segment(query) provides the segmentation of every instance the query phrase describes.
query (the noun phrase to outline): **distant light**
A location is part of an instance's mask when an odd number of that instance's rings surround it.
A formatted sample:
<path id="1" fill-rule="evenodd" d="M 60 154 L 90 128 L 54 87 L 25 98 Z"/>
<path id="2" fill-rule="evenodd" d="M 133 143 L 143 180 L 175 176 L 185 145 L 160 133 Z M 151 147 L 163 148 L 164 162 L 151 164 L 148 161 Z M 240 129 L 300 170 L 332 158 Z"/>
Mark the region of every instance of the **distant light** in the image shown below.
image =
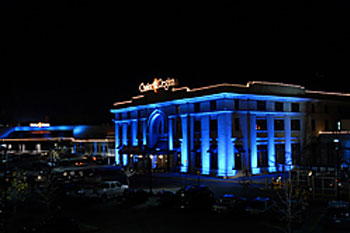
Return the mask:
<path id="1" fill-rule="evenodd" d="M 36 127 L 40 128 L 45 127 L 50 127 L 50 124 L 48 123 L 39 122 L 37 123 L 30 123 L 29 126 L 32 127 Z"/>

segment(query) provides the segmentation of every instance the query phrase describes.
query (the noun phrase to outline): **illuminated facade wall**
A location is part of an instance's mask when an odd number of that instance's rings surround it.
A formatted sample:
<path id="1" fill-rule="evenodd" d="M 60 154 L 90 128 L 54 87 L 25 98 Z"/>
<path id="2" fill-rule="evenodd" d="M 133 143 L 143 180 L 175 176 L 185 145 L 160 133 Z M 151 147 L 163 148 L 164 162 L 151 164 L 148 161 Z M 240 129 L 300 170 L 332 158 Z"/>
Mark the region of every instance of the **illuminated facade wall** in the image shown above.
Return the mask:
<path id="1" fill-rule="evenodd" d="M 138 152 L 144 156 L 152 154 L 167 154 L 169 164 L 172 156 L 173 162 L 170 166 L 170 170 L 188 173 L 197 173 L 224 177 L 245 174 L 256 174 L 281 171 L 287 171 L 302 162 L 302 154 L 305 144 L 317 137 L 319 126 L 314 125 L 315 121 L 319 122 L 328 120 L 328 127 L 333 126 L 339 117 L 330 111 L 316 114 L 314 106 L 342 106 L 343 100 L 324 100 L 325 95 L 332 98 L 330 94 L 307 91 L 302 87 L 293 85 L 266 83 L 248 83 L 247 86 L 226 84 L 196 89 L 176 89 L 166 92 L 135 97 L 131 100 L 115 104 L 115 109 L 110 111 L 115 114 L 116 163 L 124 165 L 131 163 Z M 123 154 L 122 148 L 131 145 L 136 149 L 132 152 Z M 158 147 L 161 143 L 166 144 L 168 148 Z"/>
<path id="2" fill-rule="evenodd" d="M 73 125 L 57 126 L 43 126 L 36 124 L 30 124 L 33 126 L 20 126 L 3 129 L 0 134 L 0 143 L 7 145 L 8 153 L 21 154 L 39 154 L 48 152 L 53 149 L 59 147 L 64 147 L 71 150 L 72 153 L 89 155 L 96 154 L 108 157 L 114 156 L 114 138 L 107 138 L 109 132 L 114 130 L 112 127 L 104 126 Z"/>

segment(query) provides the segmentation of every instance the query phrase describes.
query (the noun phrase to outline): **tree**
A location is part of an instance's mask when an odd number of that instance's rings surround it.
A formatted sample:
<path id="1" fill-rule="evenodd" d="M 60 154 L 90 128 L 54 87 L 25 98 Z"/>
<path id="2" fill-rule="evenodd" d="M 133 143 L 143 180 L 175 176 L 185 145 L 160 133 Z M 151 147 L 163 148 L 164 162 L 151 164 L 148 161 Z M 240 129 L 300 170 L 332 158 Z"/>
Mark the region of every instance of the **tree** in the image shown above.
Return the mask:
<path id="1" fill-rule="evenodd" d="M 291 168 L 289 172 L 289 177 L 287 181 L 283 182 L 281 188 L 275 189 L 274 208 L 279 224 L 278 226 L 276 223 L 274 227 L 279 229 L 286 233 L 290 233 L 293 232 L 293 224 L 298 223 L 296 224 L 301 224 L 304 218 L 308 204 L 306 199 L 307 197 L 307 192 L 305 188 L 301 188 L 295 185 L 293 180 Z M 282 165 L 291 167 L 291 163 L 287 164 L 280 164 Z"/>
<path id="2" fill-rule="evenodd" d="M 122 172 L 123 171 L 126 178 L 126 182 L 129 187 L 130 187 L 130 179 L 136 172 L 136 170 L 129 165 L 127 166 L 122 168 Z"/>

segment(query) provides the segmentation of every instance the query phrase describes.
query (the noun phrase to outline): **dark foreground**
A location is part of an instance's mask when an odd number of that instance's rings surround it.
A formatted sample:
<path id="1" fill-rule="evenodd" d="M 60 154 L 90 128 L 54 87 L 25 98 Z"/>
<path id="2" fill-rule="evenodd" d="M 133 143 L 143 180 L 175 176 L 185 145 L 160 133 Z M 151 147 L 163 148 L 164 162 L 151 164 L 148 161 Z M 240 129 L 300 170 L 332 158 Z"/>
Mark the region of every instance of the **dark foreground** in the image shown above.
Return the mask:
<path id="1" fill-rule="evenodd" d="M 216 232 L 220 231 L 241 233 L 282 232 L 288 232 L 288 225 L 280 222 L 274 214 L 258 215 L 250 215 L 242 211 L 220 214 L 208 209 L 181 209 L 173 200 L 159 206 L 159 200 L 157 195 L 148 195 L 148 177 L 136 176 L 132 180 L 132 188 L 145 186 L 140 198 L 125 201 L 122 197 L 106 201 L 98 200 L 89 200 L 64 196 L 56 203 L 61 207 L 55 209 L 54 215 L 59 219 L 73 219 L 80 232 L 123 233 L 162 233 L 166 232 L 170 233 Z M 47 207 L 43 203 L 40 196 L 32 195 L 23 203 L 18 205 L 15 214 L 8 220 L 8 233 L 18 233 L 24 226 L 37 228 L 48 215 Z M 323 222 L 328 202 L 311 202 L 305 215 L 303 223 L 292 225 L 293 232 L 313 232 L 317 233 L 328 232 L 348 232 L 348 230 L 336 229 L 328 229 L 324 227 Z M 261 187 L 252 185 L 245 190 L 243 184 L 231 182 L 215 182 L 215 180 L 202 180 L 201 184 L 208 185 L 218 197 L 223 193 L 234 193 L 248 196 L 263 195 L 268 192 Z M 152 185 L 155 191 L 164 188 L 176 189 L 186 184 L 198 182 L 193 177 L 189 179 L 172 177 L 170 182 L 166 182 L 167 178 L 154 176 Z M 73 227 L 64 227 L 61 232 L 79 232 Z"/>

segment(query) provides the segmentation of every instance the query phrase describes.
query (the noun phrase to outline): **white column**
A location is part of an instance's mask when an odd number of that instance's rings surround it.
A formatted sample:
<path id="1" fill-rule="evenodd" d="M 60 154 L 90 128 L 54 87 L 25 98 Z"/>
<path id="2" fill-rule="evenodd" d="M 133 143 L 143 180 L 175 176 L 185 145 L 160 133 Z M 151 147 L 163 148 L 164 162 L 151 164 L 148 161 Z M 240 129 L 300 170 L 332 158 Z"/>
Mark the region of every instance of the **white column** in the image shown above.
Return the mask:
<path id="1" fill-rule="evenodd" d="M 144 146 L 147 145 L 147 126 L 146 119 L 143 119 L 142 122 L 142 128 L 143 140 L 143 144 Z"/>
<path id="2" fill-rule="evenodd" d="M 257 167 L 258 163 L 257 153 L 256 134 L 256 115 L 250 114 L 249 117 L 249 128 L 250 138 L 249 142 L 250 146 L 250 152 L 251 166 L 251 170 L 252 174 L 255 174 L 260 173 L 260 168 Z"/>
<path id="3" fill-rule="evenodd" d="M 209 116 L 206 115 L 201 117 L 201 150 L 202 170 L 202 174 L 206 174 L 206 175 L 210 174 L 210 156 L 208 151 L 210 146 L 210 142 L 209 137 L 210 139 L 209 124 L 210 126 Z"/>
<path id="4" fill-rule="evenodd" d="M 188 123 L 189 131 L 188 146 L 189 144 L 189 172 L 190 172 L 194 173 L 196 168 L 195 165 L 195 152 L 193 152 L 194 148 L 194 119 L 195 121 L 194 117 L 189 115 Z"/>
<path id="5" fill-rule="evenodd" d="M 229 113 L 223 113 L 225 114 L 220 114 L 217 116 L 218 128 L 218 176 L 233 176 L 233 170 L 234 164 L 233 155 L 232 132 L 232 115 Z"/>
<path id="6" fill-rule="evenodd" d="M 131 140 L 132 146 L 136 146 L 138 145 L 137 132 L 137 120 L 132 120 L 131 123 Z"/>
<path id="7" fill-rule="evenodd" d="M 168 120 L 168 147 L 170 151 L 172 151 L 174 146 L 173 142 L 174 140 L 173 136 L 174 130 L 174 119 L 171 117 L 169 117 Z"/>
<path id="8" fill-rule="evenodd" d="M 181 166 L 180 171 L 183 172 L 187 172 L 188 170 L 188 164 L 189 150 L 188 152 L 189 147 L 189 143 L 188 126 L 188 117 L 187 115 L 185 116 L 181 116 L 182 137 L 181 148 Z"/>
<path id="9" fill-rule="evenodd" d="M 126 146 L 127 144 L 128 146 L 127 137 L 127 131 L 128 125 L 129 124 L 126 123 L 122 124 L 122 144 Z M 123 154 L 122 157 L 122 165 L 125 166 L 127 165 L 128 158 L 126 154 Z"/>
<path id="10" fill-rule="evenodd" d="M 268 115 L 267 118 L 267 127 L 268 133 L 267 131 L 268 137 L 268 164 L 269 166 L 268 171 L 271 172 L 276 172 L 276 164 L 275 153 L 274 134 L 274 116 L 272 115 Z"/>
<path id="11" fill-rule="evenodd" d="M 120 145 L 119 132 L 120 128 L 119 130 L 119 124 L 117 123 L 115 123 L 115 164 L 119 165 L 120 164 L 119 157 L 119 149 L 118 149 Z"/>
<path id="12" fill-rule="evenodd" d="M 243 145 L 243 149 L 244 153 L 242 155 L 242 170 L 244 171 L 248 171 L 250 170 L 249 149 L 250 151 L 249 143 L 248 118 L 247 114 L 239 114 L 240 129 L 241 129 L 243 137 L 242 139 Z"/>
<path id="13" fill-rule="evenodd" d="M 94 154 L 97 154 L 98 150 L 97 152 L 97 142 L 95 140 L 94 144 L 93 148 L 94 146 Z"/>
<path id="14" fill-rule="evenodd" d="M 286 165 L 285 170 L 289 170 L 292 164 L 291 151 L 291 120 L 290 116 L 285 116 L 284 122 L 285 132 L 285 162 L 287 166 Z"/>

